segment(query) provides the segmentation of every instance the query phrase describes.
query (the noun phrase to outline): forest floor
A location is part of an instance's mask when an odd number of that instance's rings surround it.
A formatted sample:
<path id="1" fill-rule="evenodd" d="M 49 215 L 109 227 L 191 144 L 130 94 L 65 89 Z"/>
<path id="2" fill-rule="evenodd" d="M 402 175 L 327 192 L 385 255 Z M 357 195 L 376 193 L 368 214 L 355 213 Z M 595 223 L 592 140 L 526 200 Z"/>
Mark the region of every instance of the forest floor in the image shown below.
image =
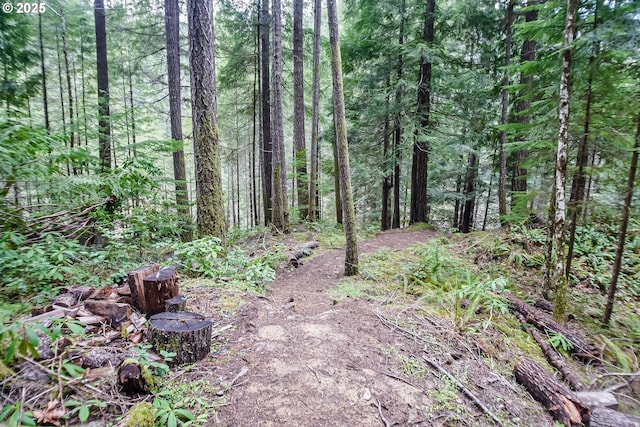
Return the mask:
<path id="1" fill-rule="evenodd" d="M 495 418 L 504 426 L 554 426 L 552 419 L 513 378 L 512 371 L 517 360 L 509 348 L 510 339 L 491 327 L 477 333 L 460 334 L 450 317 L 436 316 L 414 297 L 410 298 L 400 289 L 357 289 L 357 279 L 343 278 L 344 250 L 320 251 L 296 269 L 281 269 L 264 296 L 244 294 L 223 295 L 195 286 L 186 291 L 191 310 L 217 317 L 219 326 L 234 325 L 215 339 L 215 352 L 212 358 L 181 374 L 181 382 L 194 384 L 192 391 L 217 401 L 205 425 L 218 426 L 470 426 L 496 425 Z M 361 242 L 359 246 L 361 257 L 368 260 L 367 269 L 393 261 L 403 265 L 409 247 L 440 237 L 434 231 L 420 230 L 386 232 Z M 484 411 L 471 401 L 443 371 L 449 373 L 485 405 Z M 215 390 L 208 386 L 196 392 L 197 384 L 217 384 Z M 226 314 L 220 315 L 220 304 L 227 304 Z"/>

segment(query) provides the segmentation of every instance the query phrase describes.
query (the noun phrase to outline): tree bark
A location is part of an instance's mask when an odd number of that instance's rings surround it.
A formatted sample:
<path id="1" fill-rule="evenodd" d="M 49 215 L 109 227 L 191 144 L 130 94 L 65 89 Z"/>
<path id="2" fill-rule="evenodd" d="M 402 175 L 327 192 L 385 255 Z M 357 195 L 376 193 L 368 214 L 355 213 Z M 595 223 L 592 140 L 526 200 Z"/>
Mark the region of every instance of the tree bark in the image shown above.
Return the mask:
<path id="1" fill-rule="evenodd" d="M 281 16 L 281 0 L 272 0 L 273 14 L 273 69 L 272 73 L 273 85 L 273 109 L 272 113 L 273 117 L 273 189 L 273 225 L 285 233 L 289 231 L 289 211 L 287 189 L 287 174 L 284 141 L 284 131 L 282 97 L 282 39 Z M 276 182 L 276 174 L 279 178 Z"/>
<path id="2" fill-rule="evenodd" d="M 473 229 L 475 198 L 475 184 L 477 172 L 477 157 L 474 150 L 469 154 L 467 172 L 465 175 L 465 181 L 464 198 L 465 202 L 462 220 L 460 224 L 460 231 L 463 233 L 468 233 Z"/>
<path id="3" fill-rule="evenodd" d="M 507 292 L 502 294 L 509 302 L 512 309 L 523 315 L 526 321 L 534 325 L 541 330 L 563 335 L 572 345 L 571 353 L 574 358 L 585 361 L 593 361 L 596 357 L 597 349 L 578 334 L 564 326 L 556 322 L 548 315 L 538 310 L 516 297 Z"/>
<path id="4" fill-rule="evenodd" d="M 107 47 L 106 26 L 105 9 L 103 0 L 94 0 L 94 11 L 96 42 L 98 93 L 98 127 L 99 155 L 102 172 L 111 168 L 111 130 L 109 104 L 109 81 L 108 70 Z"/>
<path id="5" fill-rule="evenodd" d="M 596 72 L 595 54 L 591 54 L 589 60 L 585 107 L 585 114 L 582 138 L 578 150 L 576 161 L 576 171 L 573 176 L 571 193 L 568 205 L 568 209 L 570 218 L 569 231 L 569 239 L 566 264 L 566 269 L 567 281 L 569 278 L 574 250 L 577 221 L 584 200 L 586 179 L 584 171 L 588 164 L 589 158 L 588 144 L 589 140 L 589 131 L 591 119 L 591 110 L 593 98 L 593 93 L 592 89 L 593 81 L 593 77 Z M 598 11 L 599 1 L 596 1 L 593 28 L 594 33 L 597 29 Z"/>
<path id="6" fill-rule="evenodd" d="M 177 353 L 171 361 L 171 365 L 192 364 L 206 357 L 210 352 L 212 333 L 212 322 L 199 314 L 181 311 L 174 313 L 165 312 L 154 315 L 149 319 L 148 338 L 156 352 L 164 351 Z"/>
<path id="7" fill-rule="evenodd" d="M 165 302 L 169 299 L 176 297 L 179 293 L 178 279 L 176 266 L 171 266 L 160 269 L 159 271 L 148 276 L 143 279 L 145 305 L 146 309 L 145 314 L 152 315 L 165 311 Z"/>
<path id="8" fill-rule="evenodd" d="M 273 152 L 271 121 L 271 100 L 270 77 L 270 42 L 269 38 L 270 32 L 269 0 L 262 0 L 262 4 L 260 13 L 261 61 L 261 116 L 262 130 L 261 151 L 262 165 L 261 169 L 262 177 L 263 201 L 264 219 L 265 225 L 272 223 L 272 211 L 273 185 L 272 180 L 273 168 L 272 164 Z"/>
<path id="9" fill-rule="evenodd" d="M 640 417 L 627 414 L 601 407 L 597 407 L 593 409 L 590 419 L 589 427 L 640 427 Z"/>
<path id="10" fill-rule="evenodd" d="M 393 211 L 391 223 L 391 227 L 395 229 L 400 228 L 400 167 L 401 155 L 400 147 L 402 140 L 403 131 L 402 120 L 402 113 L 399 109 L 394 118 L 393 141 L 393 176 L 391 185 L 393 188 Z M 401 83 L 399 84 L 403 77 L 404 71 L 404 57 L 402 47 L 404 46 L 405 32 L 405 17 L 406 1 L 402 0 L 400 6 L 400 14 L 401 14 L 398 38 L 398 43 L 401 49 L 397 59 L 396 70 L 397 82 L 398 82 L 395 94 L 395 102 L 397 106 L 402 102 L 403 92 Z"/>
<path id="11" fill-rule="evenodd" d="M 127 282 L 129 286 L 134 304 L 141 312 L 145 313 L 147 312 L 146 301 L 144 291 L 144 284 L 143 282 L 144 278 L 159 271 L 159 267 L 156 263 L 151 265 L 142 267 L 127 273 Z"/>
<path id="12" fill-rule="evenodd" d="M 512 178 L 512 207 L 519 206 L 518 201 L 524 196 L 528 189 L 527 182 L 527 173 L 526 165 L 529 155 L 529 150 L 525 149 L 520 149 L 513 153 L 512 158 L 513 173 Z M 522 72 L 520 74 L 520 84 L 523 89 L 519 94 L 516 109 L 517 122 L 522 124 L 525 128 L 530 122 L 530 117 L 526 112 L 531 106 L 530 92 L 533 81 L 533 76 Z M 527 39 L 523 42 L 520 59 L 522 64 L 536 60 L 537 45 L 535 41 Z M 530 10 L 525 13 L 525 22 L 531 22 L 536 21 L 538 17 L 538 10 Z M 520 141 L 524 141 L 524 138 L 519 138 Z"/>
<path id="13" fill-rule="evenodd" d="M 384 231 L 389 229 L 391 225 L 390 210 L 389 212 L 390 193 L 392 186 L 392 173 L 389 169 L 390 128 L 389 107 L 389 97 L 387 97 L 386 104 L 386 112 L 383 130 L 382 165 L 382 170 L 381 201 L 382 205 L 381 210 L 381 230 Z M 387 87 L 390 83 L 388 77 L 387 79 Z"/>
<path id="14" fill-rule="evenodd" d="M 46 73 L 44 55 L 44 49 L 42 27 L 42 14 L 38 14 L 38 32 L 39 38 L 40 60 L 41 75 L 42 87 L 43 91 L 42 93 L 43 99 L 44 115 L 44 119 L 45 129 L 47 133 L 51 132 L 48 105 L 47 87 L 46 80 Z"/>
<path id="15" fill-rule="evenodd" d="M 303 69 L 303 29 L 302 25 L 303 17 L 303 0 L 294 0 L 293 68 L 294 80 L 294 130 L 293 134 L 295 158 L 295 172 L 297 188 L 298 202 L 298 207 L 300 219 L 307 219 L 309 207 L 309 199 L 305 134 L 304 78 Z"/>
<path id="16" fill-rule="evenodd" d="M 507 7 L 505 30 L 506 35 L 505 46 L 505 68 L 502 84 L 502 100 L 501 123 L 504 127 L 508 123 L 509 93 L 508 87 L 510 83 L 508 67 L 510 66 L 511 58 L 512 31 L 514 0 L 509 0 Z M 507 156 L 505 147 L 508 142 L 508 137 L 506 129 L 502 129 L 500 133 L 500 154 L 499 171 L 498 198 L 500 222 L 504 227 L 507 212 L 506 182 L 507 170 Z"/>
<path id="17" fill-rule="evenodd" d="M 556 255 L 555 277 L 556 283 L 554 309 L 554 320 L 563 324 L 566 320 L 567 291 L 568 283 L 565 268 L 565 243 L 566 211 L 565 193 L 569 128 L 570 102 L 570 86 L 572 51 L 572 45 L 575 35 L 575 20 L 577 5 L 577 0 L 568 0 L 566 14 L 565 36 L 562 54 L 562 70 L 560 87 L 559 126 L 555 173 L 555 202 L 554 235 Z"/>
<path id="18" fill-rule="evenodd" d="M 331 62 L 334 104 L 336 124 L 336 140 L 335 144 L 337 153 L 340 179 L 340 187 L 344 218 L 344 226 L 346 239 L 345 258 L 345 276 L 350 276 L 358 274 L 358 251 L 356 227 L 355 209 L 351 184 L 349 157 L 349 152 L 345 112 L 340 45 L 337 13 L 335 0 L 327 0 L 331 53 Z"/>
<path id="19" fill-rule="evenodd" d="M 69 114 L 69 130 L 70 128 L 69 145 L 70 149 L 73 150 L 76 142 L 75 140 L 76 136 L 75 127 L 74 103 L 73 89 L 71 75 L 71 68 L 69 58 L 69 51 L 67 41 L 67 33 L 66 22 L 63 5 L 61 1 L 60 6 L 61 32 L 62 39 L 63 55 L 65 66 L 65 71 L 67 87 L 68 108 Z M 72 170 L 74 175 L 78 174 L 77 166 L 73 163 L 72 166 Z"/>
<path id="20" fill-rule="evenodd" d="M 423 51 L 421 59 L 420 76 L 418 87 L 417 107 L 418 123 L 413 150 L 411 181 L 411 196 L 410 223 L 427 222 L 427 216 L 428 194 L 427 190 L 428 178 L 429 144 L 425 135 L 430 125 L 430 108 L 432 65 L 431 60 L 426 58 Z M 434 41 L 434 16 L 436 4 L 436 0 L 427 0 L 423 31 L 423 40 L 430 47 Z"/>
<path id="21" fill-rule="evenodd" d="M 181 85 L 179 31 L 179 5 L 178 0 L 165 0 L 165 22 L 168 80 L 171 135 L 172 140 L 177 141 L 181 146 L 183 140 L 181 113 Z M 186 170 L 184 152 L 181 147 L 172 153 L 173 161 L 173 168 L 175 184 L 175 197 L 178 213 L 181 217 L 182 227 L 181 237 L 183 241 L 190 241 L 193 237 L 190 225 L 190 215 L 188 191 L 186 177 Z"/>
<path id="22" fill-rule="evenodd" d="M 320 75 L 320 44 L 321 22 L 321 0 L 314 0 L 314 33 L 313 56 L 313 84 L 312 107 L 311 153 L 310 166 L 311 171 L 309 179 L 309 221 L 318 221 L 318 157 L 319 113 Z"/>
<path id="23" fill-rule="evenodd" d="M 590 409 L 572 392 L 561 384 L 541 366 L 533 360 L 524 358 L 516 366 L 514 372 L 517 382 L 523 385 L 531 395 L 547 409 L 555 420 L 568 427 L 575 425 L 587 424 L 591 413 Z"/>
<path id="24" fill-rule="evenodd" d="M 612 278 L 609 286 L 607 303 L 604 316 L 603 323 L 608 326 L 611 318 L 617 286 L 620 273 L 622 260 L 624 253 L 624 249 L 629 218 L 634 186 L 640 148 L 640 114 L 638 115 L 637 128 L 634 146 L 625 195 L 624 203 L 615 259 L 612 272 Z"/>
<path id="25" fill-rule="evenodd" d="M 332 145 L 333 153 L 334 179 L 335 204 L 336 214 L 336 224 L 343 224 L 343 211 L 341 195 L 341 188 L 339 172 L 339 167 L 337 149 L 337 132 L 336 125 L 337 121 L 335 113 L 335 98 L 334 100 L 333 117 L 334 121 L 333 132 L 333 141 Z"/>
<path id="26" fill-rule="evenodd" d="M 224 211 L 219 146 L 219 131 L 217 125 L 217 111 L 213 16 L 211 0 L 187 0 L 188 12 L 192 113 L 196 183 L 196 198 L 198 235 L 203 236 L 210 235 L 218 238 L 226 246 L 226 225 Z"/>

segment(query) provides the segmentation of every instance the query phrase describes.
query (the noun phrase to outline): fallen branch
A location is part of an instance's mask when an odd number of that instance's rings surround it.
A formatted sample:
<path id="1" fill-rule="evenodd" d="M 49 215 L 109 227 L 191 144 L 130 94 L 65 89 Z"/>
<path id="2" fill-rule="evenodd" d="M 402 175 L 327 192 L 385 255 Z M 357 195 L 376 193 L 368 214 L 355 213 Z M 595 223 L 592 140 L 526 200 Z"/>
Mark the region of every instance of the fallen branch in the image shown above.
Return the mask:
<path id="1" fill-rule="evenodd" d="M 392 423 L 385 418 L 382 412 L 382 407 L 379 399 L 376 399 L 377 403 L 377 407 L 379 414 L 379 415 L 385 426 L 386 427 L 392 427 L 393 423 Z"/>
<path id="2" fill-rule="evenodd" d="M 551 346 L 547 342 L 538 331 L 528 326 L 525 318 L 518 311 L 516 314 L 521 323 L 521 327 L 532 336 L 539 346 L 548 362 L 562 374 L 562 376 L 569 385 L 572 390 L 578 391 L 586 389 L 585 388 L 584 384 L 580 379 L 577 374 L 573 371 L 558 352 Z"/>
<path id="3" fill-rule="evenodd" d="M 591 412 L 584 402 L 573 393 L 560 383 L 538 363 L 530 359 L 524 358 L 516 366 L 514 372 L 517 382 L 523 385 L 531 395 L 549 411 L 554 419 L 568 427 L 588 423 Z"/>
<path id="4" fill-rule="evenodd" d="M 318 241 L 309 241 L 290 250 L 286 253 L 288 261 L 288 266 L 296 268 L 300 265 L 298 259 L 311 255 L 313 249 L 318 247 Z"/>
<path id="5" fill-rule="evenodd" d="M 497 417 L 485 404 L 468 389 L 456 378 L 442 367 L 436 362 L 423 355 L 421 358 L 431 366 L 436 369 L 442 374 L 446 376 L 468 397 L 487 415 L 493 420 L 496 425 L 500 426 L 504 425 Z"/>
<path id="6" fill-rule="evenodd" d="M 512 310 L 519 312 L 526 320 L 526 322 L 533 324 L 539 329 L 545 331 L 549 331 L 563 335 L 573 346 L 571 352 L 573 357 L 583 361 L 592 361 L 596 359 L 597 350 L 593 345 L 587 342 L 579 335 L 575 332 L 557 323 L 548 315 L 507 292 L 502 294 L 509 302 Z"/>
<path id="7" fill-rule="evenodd" d="M 443 346 L 442 344 L 432 341 L 428 340 L 425 338 L 413 332 L 408 330 L 393 322 L 384 317 L 383 315 L 376 311 L 375 313 L 378 318 L 384 325 L 393 330 L 399 331 L 407 337 L 415 339 L 424 343 L 437 346 L 442 348 Z"/>

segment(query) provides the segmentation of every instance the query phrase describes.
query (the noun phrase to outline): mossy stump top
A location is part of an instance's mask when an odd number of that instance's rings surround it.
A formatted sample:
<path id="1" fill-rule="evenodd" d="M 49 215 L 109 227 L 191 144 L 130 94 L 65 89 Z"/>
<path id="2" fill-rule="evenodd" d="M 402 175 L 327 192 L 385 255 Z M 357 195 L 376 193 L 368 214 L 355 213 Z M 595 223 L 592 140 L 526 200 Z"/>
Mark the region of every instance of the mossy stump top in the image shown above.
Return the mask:
<path id="1" fill-rule="evenodd" d="M 153 315 L 149 320 L 148 339 L 157 353 L 164 351 L 177 353 L 171 362 L 172 365 L 178 365 L 195 363 L 208 355 L 210 351 L 212 328 L 212 322 L 200 314 L 183 311 L 176 312 L 164 312 Z"/>

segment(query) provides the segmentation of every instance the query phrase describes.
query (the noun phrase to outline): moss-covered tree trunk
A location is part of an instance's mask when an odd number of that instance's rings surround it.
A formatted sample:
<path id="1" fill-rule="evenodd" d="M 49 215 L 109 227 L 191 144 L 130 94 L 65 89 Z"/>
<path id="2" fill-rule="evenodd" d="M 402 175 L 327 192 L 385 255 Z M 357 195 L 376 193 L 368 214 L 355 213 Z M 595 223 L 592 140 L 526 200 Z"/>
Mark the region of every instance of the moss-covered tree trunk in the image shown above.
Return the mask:
<path id="1" fill-rule="evenodd" d="M 110 139 L 111 133 L 109 103 L 109 85 L 108 68 L 107 47 L 106 26 L 105 9 L 103 0 L 95 0 L 94 5 L 94 11 L 96 42 L 97 69 L 98 91 L 98 124 L 99 156 L 102 171 L 107 170 L 111 168 L 111 144 Z"/>
<path id="2" fill-rule="evenodd" d="M 334 110 L 336 137 L 335 143 L 338 161 L 342 204 L 343 208 L 343 222 L 346 238 L 345 275 L 349 276 L 358 274 L 358 250 L 355 217 L 355 210 L 351 184 L 349 158 L 345 112 L 342 70 L 337 13 L 335 0 L 327 0 L 328 17 L 330 37 L 332 78 L 333 84 Z"/>
<path id="3" fill-rule="evenodd" d="M 621 223 L 616 251 L 616 255 L 613 268 L 611 280 L 608 293 L 608 298 L 603 323 L 608 324 L 612 314 L 617 284 L 620 272 L 628 224 L 636 173 L 637 171 L 638 157 L 640 149 L 640 113 L 638 116 L 637 128 L 634 147 L 625 196 L 624 204 Z"/>
<path id="4" fill-rule="evenodd" d="M 430 123 L 430 110 L 432 67 L 430 56 L 423 52 L 421 60 L 420 77 L 418 87 L 417 112 L 419 125 L 416 134 L 413 149 L 411 180 L 410 223 L 427 222 L 428 202 L 428 194 L 427 190 L 428 178 L 429 144 L 425 135 Z M 436 0 L 427 0 L 423 31 L 423 40 L 425 44 L 430 45 L 434 42 L 434 16 L 436 4 Z"/>
<path id="5" fill-rule="evenodd" d="M 312 107 L 312 119 L 310 165 L 309 188 L 309 221 L 316 221 L 318 218 L 318 186 L 317 182 L 318 176 L 318 146 L 319 124 L 319 105 L 320 83 L 320 46 L 321 4 L 321 0 L 314 0 L 314 34 L 313 57 L 313 84 Z"/>
<path id="6" fill-rule="evenodd" d="M 273 225 L 284 232 L 288 232 L 289 226 L 289 212 L 287 192 L 286 171 L 286 163 L 284 143 L 284 131 L 282 97 L 282 39 L 281 16 L 281 0 L 273 0 L 272 4 L 273 22 L 273 57 L 272 72 L 273 100 L 272 113 L 273 147 Z"/>
<path id="7" fill-rule="evenodd" d="M 183 137 L 181 116 L 181 84 L 179 38 L 179 7 L 178 0 L 165 0 L 165 23 L 167 58 L 168 81 L 170 114 L 171 136 L 172 140 L 182 143 Z M 193 237 L 190 223 L 191 223 L 184 152 L 182 147 L 173 152 L 173 163 L 175 186 L 175 197 L 177 208 L 183 224 L 183 229 L 181 235 L 183 241 L 190 241 Z"/>
<path id="8" fill-rule="evenodd" d="M 556 258 L 555 277 L 557 281 L 556 285 L 554 311 L 554 320 L 560 323 L 564 323 L 567 303 L 567 278 L 565 272 L 565 244 L 566 210 L 565 192 L 569 127 L 570 105 L 570 83 L 572 52 L 572 45 L 575 35 L 575 20 L 577 4 L 577 0 L 568 0 L 566 14 L 565 34 L 562 55 L 562 68 L 560 88 L 559 121 L 559 126 L 555 173 L 555 203 L 554 236 L 556 252 Z"/>
<path id="9" fill-rule="evenodd" d="M 260 62 L 261 96 L 261 125 L 262 133 L 260 154 L 261 162 L 262 194 L 263 201 L 264 221 L 265 225 L 272 223 L 272 199 L 273 193 L 272 176 L 273 172 L 272 165 L 273 154 L 271 120 L 270 57 L 270 29 L 269 0 L 262 0 L 260 11 L 260 54 L 261 58 Z"/>
<path id="10" fill-rule="evenodd" d="M 306 147 L 305 136 L 305 119 L 303 59 L 303 0 L 294 0 L 293 68 L 294 78 L 294 132 L 293 136 L 295 157 L 296 187 L 298 199 L 298 203 L 299 215 L 302 220 L 308 218 L 309 202 Z"/>
<path id="11" fill-rule="evenodd" d="M 199 236 L 211 235 L 220 238 L 224 244 L 226 227 L 223 202 L 219 145 L 219 132 L 217 126 L 217 112 L 213 17 L 211 0 L 188 0 L 187 5 L 188 13 L 190 66 L 194 152 L 196 183 L 197 225 Z"/>

